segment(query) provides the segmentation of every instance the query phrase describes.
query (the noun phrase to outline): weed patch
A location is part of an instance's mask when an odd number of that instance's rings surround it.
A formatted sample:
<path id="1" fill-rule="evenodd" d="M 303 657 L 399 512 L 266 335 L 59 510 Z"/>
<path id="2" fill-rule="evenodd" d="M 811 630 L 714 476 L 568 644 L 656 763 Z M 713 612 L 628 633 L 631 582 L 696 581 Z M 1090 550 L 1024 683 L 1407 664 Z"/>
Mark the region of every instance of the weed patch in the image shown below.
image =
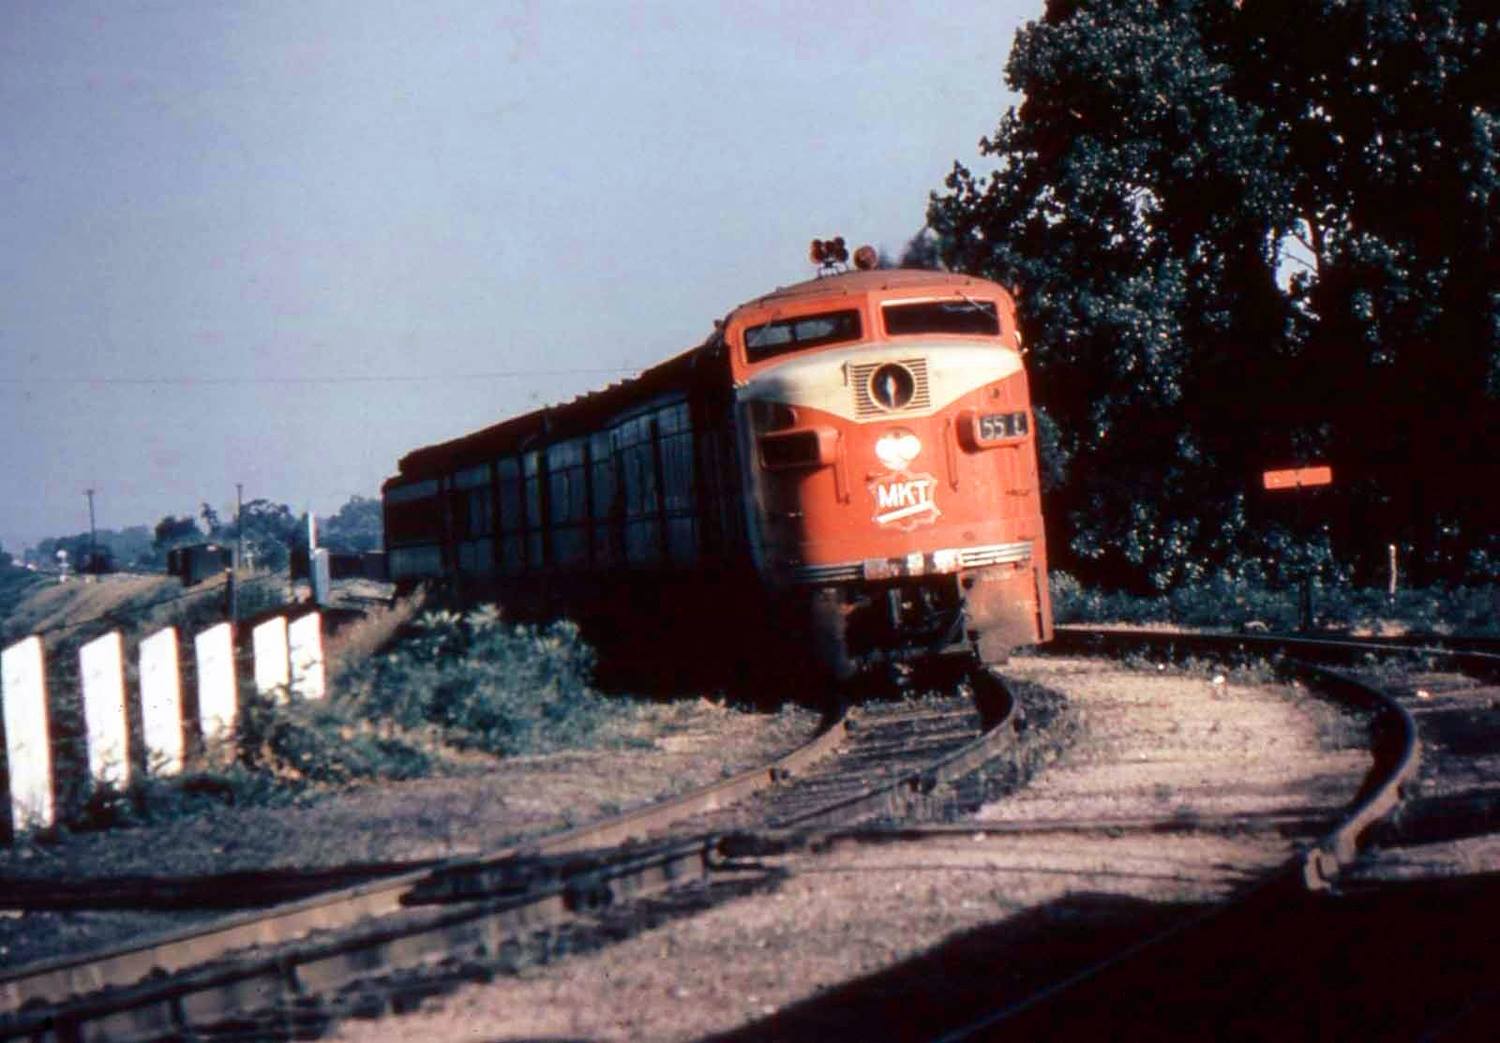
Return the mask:
<path id="1" fill-rule="evenodd" d="M 445 743 L 498 755 L 539 753 L 590 742 L 619 709 L 589 687 L 595 658 L 573 623 L 562 621 L 543 626 L 516 626 L 502 623 L 494 606 L 484 606 L 462 615 L 449 611 L 427 612 L 414 621 L 412 636 L 388 653 L 346 672 L 337 695 L 363 718 L 411 730 L 436 728 Z"/>
<path id="2" fill-rule="evenodd" d="M 1087 589 L 1066 572 L 1053 572 L 1050 577 L 1054 616 L 1059 623 L 1160 623 L 1209 628 L 1295 630 L 1300 623 L 1297 587 L 1277 587 L 1222 575 L 1149 597 L 1118 591 Z M 1320 626 L 1379 634 L 1401 632 L 1500 634 L 1500 587 L 1481 586 L 1400 590 L 1390 599 L 1384 590 L 1350 587 L 1317 579 L 1313 583 L 1315 614 Z"/>

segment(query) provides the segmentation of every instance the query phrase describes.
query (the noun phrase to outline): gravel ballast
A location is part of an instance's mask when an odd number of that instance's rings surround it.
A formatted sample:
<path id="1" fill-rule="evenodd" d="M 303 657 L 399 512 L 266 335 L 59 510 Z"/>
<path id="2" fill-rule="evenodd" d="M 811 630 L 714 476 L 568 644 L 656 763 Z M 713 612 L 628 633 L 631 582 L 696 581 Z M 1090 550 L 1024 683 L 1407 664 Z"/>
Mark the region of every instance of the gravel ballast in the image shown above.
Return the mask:
<path id="1" fill-rule="evenodd" d="M 151 826 L 68 836 L 57 842 L 0 849 L 0 879 L 61 880 L 140 875 L 183 876 L 455 857 L 489 851 L 693 789 L 771 760 L 812 737 L 819 721 L 812 711 L 790 707 L 775 714 L 744 712 L 707 699 L 638 705 L 622 716 L 594 749 L 503 759 L 473 757 L 457 775 L 356 786 L 285 807 L 224 807 L 202 815 Z M 0 967 L 12 967 L 42 958 L 83 951 L 182 926 L 215 914 L 112 912 L 16 912 L 0 914 Z"/>
<path id="2" fill-rule="evenodd" d="M 1370 762 L 1360 728 L 1300 688 L 1203 674 L 1133 670 L 1095 660 L 1017 657 L 1007 673 L 1064 693 L 1083 720 L 1082 735 L 1025 789 L 980 810 L 977 823 L 1172 820 L 1169 833 L 1122 826 L 1002 836 L 961 833 L 922 843 L 839 847 L 824 855 L 796 855 L 779 864 L 789 875 L 764 893 L 735 898 L 695 915 L 648 928 L 614 945 L 459 990 L 403 1017 L 344 1022 L 334 1033 L 339 1041 L 558 1038 L 684 1040 L 716 1035 L 800 1039 L 899 1037 L 908 1032 L 931 1034 L 997 1002 L 1012 1002 L 1222 898 L 1291 857 L 1297 838 L 1261 826 L 1268 818 L 1328 820 L 1353 797 Z"/>

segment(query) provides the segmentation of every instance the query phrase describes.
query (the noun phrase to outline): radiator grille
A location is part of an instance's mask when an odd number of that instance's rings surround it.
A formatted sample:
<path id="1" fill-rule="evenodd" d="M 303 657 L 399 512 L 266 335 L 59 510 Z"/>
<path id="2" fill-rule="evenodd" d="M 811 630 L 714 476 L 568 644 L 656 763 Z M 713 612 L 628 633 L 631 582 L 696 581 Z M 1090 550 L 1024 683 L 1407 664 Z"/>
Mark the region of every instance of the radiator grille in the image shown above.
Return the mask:
<path id="1" fill-rule="evenodd" d="M 913 375 L 914 390 L 910 402 L 900 409 L 886 410 L 870 396 L 870 378 L 876 369 L 886 364 L 886 360 L 850 364 L 850 381 L 853 391 L 856 418 L 862 420 L 918 412 L 930 408 L 930 393 L 926 358 L 912 358 L 895 360 Z"/>

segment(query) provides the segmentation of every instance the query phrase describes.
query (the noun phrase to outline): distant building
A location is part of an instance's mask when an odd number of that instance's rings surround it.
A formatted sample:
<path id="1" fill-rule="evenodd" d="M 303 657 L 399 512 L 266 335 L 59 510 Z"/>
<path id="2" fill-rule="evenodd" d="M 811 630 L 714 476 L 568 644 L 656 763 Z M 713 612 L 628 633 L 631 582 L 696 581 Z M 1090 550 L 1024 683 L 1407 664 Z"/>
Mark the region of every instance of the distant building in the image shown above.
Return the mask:
<path id="1" fill-rule="evenodd" d="M 185 587 L 193 586 L 205 579 L 219 574 L 232 566 L 233 552 L 231 548 L 207 542 L 180 546 L 170 549 L 167 554 L 167 570 L 170 575 L 177 576 Z"/>

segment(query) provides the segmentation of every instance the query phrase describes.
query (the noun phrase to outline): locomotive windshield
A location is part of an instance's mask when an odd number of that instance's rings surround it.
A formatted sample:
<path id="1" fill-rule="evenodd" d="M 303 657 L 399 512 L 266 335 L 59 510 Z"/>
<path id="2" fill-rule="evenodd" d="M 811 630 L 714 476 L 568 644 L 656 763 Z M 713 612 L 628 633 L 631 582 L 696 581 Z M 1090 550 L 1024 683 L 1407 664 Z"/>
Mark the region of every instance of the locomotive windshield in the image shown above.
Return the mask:
<path id="1" fill-rule="evenodd" d="M 991 301 L 964 299 L 955 299 L 888 303 L 882 308 L 887 335 L 928 334 L 926 333 L 996 336 L 1000 335 L 1000 324 L 995 304 Z"/>
<path id="2" fill-rule="evenodd" d="M 755 363 L 780 355 L 823 345 L 859 340 L 862 336 L 862 325 L 859 311 L 851 309 L 801 316 L 783 320 L 778 320 L 747 328 L 743 334 L 748 362 Z"/>

